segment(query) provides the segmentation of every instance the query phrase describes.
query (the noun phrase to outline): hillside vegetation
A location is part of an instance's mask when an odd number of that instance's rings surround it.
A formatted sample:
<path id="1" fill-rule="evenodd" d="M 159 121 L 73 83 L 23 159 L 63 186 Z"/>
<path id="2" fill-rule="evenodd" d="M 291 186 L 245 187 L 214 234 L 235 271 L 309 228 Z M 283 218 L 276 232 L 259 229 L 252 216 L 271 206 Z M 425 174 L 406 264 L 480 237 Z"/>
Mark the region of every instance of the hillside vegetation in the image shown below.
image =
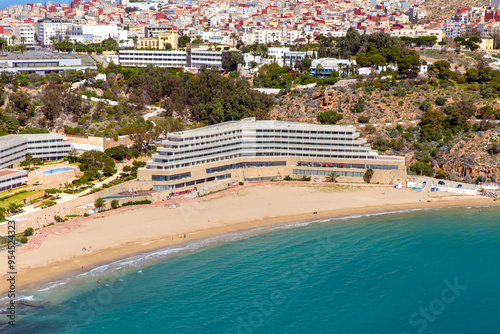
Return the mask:
<path id="1" fill-rule="evenodd" d="M 467 7 L 476 7 L 489 6 L 489 0 L 426 0 L 424 4 L 426 8 L 427 12 L 426 20 L 434 19 L 439 20 L 446 20 L 450 19 L 456 12 L 458 8 Z"/>

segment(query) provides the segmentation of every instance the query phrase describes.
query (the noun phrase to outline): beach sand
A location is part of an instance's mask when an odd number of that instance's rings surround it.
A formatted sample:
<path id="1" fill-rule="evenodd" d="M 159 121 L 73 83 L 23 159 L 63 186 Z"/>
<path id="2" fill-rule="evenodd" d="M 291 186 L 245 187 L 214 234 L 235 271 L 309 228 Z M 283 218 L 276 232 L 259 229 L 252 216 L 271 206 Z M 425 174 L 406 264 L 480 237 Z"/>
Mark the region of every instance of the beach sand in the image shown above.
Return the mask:
<path id="1" fill-rule="evenodd" d="M 496 205 L 500 203 L 487 198 L 439 192 L 435 193 L 420 192 L 408 189 L 396 189 L 385 186 L 343 186 L 331 184 L 303 184 L 269 183 L 235 190 L 231 193 L 210 199 L 199 198 L 191 202 L 183 203 L 176 209 L 169 208 L 164 205 L 145 208 L 138 208 L 82 222 L 80 227 L 68 233 L 60 235 L 49 235 L 39 248 L 25 251 L 20 246 L 16 259 L 17 273 L 17 289 L 49 280 L 72 271 L 89 270 L 94 266 L 138 253 L 156 249 L 177 243 L 273 224 L 321 219 L 372 213 L 424 208 L 477 205 Z M 6 292 L 7 254 L 4 250 L 0 255 L 0 291 Z"/>

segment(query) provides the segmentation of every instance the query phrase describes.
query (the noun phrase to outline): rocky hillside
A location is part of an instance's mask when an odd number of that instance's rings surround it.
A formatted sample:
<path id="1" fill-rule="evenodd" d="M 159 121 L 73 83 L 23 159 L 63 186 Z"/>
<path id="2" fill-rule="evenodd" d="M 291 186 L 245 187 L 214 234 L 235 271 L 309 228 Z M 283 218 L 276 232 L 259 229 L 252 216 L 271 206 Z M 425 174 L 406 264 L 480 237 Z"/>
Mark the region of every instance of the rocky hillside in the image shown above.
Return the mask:
<path id="1" fill-rule="evenodd" d="M 383 154 L 405 155 L 408 167 L 424 157 L 430 158 L 429 163 L 435 171 L 444 170 L 451 179 L 462 180 L 474 180 L 486 171 L 489 178 L 500 181 L 500 171 L 498 164 L 500 154 L 492 155 L 488 151 L 494 143 L 498 143 L 500 128 L 493 123 L 483 131 L 473 131 L 451 135 L 438 144 L 423 143 L 419 141 L 420 119 L 425 109 L 430 107 L 441 110 L 459 101 L 464 98 L 464 92 L 455 86 L 443 87 L 427 83 L 420 84 L 412 81 L 405 81 L 391 87 L 385 82 L 376 82 L 372 85 L 358 82 L 349 86 L 307 89 L 301 91 L 295 90 L 279 98 L 271 113 L 272 119 L 318 123 L 322 112 L 335 111 L 338 119 L 337 124 L 357 124 L 359 130 L 372 146 Z M 472 93 L 465 97 L 475 100 L 478 108 L 485 103 Z M 477 127 L 480 123 L 479 119 L 473 123 Z"/>
<path id="2" fill-rule="evenodd" d="M 476 7 L 489 6 L 489 0 L 430 0 L 426 0 L 424 4 L 426 8 L 427 12 L 426 20 L 432 19 L 443 20 L 450 19 L 456 12 L 458 8 L 465 7 Z"/>

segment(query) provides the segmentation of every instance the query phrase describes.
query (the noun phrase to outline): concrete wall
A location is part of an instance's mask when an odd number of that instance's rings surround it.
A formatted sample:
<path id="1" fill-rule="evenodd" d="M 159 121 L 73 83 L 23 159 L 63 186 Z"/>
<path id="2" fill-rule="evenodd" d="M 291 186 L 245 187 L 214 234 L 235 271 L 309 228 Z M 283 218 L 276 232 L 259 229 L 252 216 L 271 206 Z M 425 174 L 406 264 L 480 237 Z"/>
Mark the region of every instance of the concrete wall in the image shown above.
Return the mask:
<path id="1" fill-rule="evenodd" d="M 59 188 L 59 185 L 64 183 L 69 180 L 76 178 L 81 174 L 80 170 L 78 166 L 70 166 L 68 163 L 50 166 L 46 166 L 42 169 L 38 169 L 34 171 L 29 172 L 28 177 L 28 183 L 31 184 L 38 182 L 45 185 L 47 184 L 54 185 L 53 187 Z M 64 167 L 70 167 L 75 169 L 53 174 L 43 174 L 43 171 Z"/>
<path id="2" fill-rule="evenodd" d="M 75 141 L 76 144 L 84 145 L 101 147 L 103 151 L 109 148 L 115 147 L 120 145 L 124 145 L 128 147 L 135 143 L 127 136 L 121 136 L 116 140 L 112 138 L 98 137 L 86 136 L 88 137 L 69 135 L 66 136 Z"/>
<path id="3" fill-rule="evenodd" d="M 104 146 L 104 150 L 114 147 L 122 145 L 129 147 L 133 145 L 135 143 L 127 136 L 120 136 L 117 141 L 111 138 L 104 138 L 104 142 L 103 144 Z"/>

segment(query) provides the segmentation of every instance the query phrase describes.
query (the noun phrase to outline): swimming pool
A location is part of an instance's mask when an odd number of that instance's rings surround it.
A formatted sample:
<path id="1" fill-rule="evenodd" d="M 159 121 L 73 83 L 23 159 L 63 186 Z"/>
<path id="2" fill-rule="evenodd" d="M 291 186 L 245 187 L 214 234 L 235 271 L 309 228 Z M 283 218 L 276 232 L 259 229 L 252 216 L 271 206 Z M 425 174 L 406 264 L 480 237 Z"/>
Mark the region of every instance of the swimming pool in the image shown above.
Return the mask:
<path id="1" fill-rule="evenodd" d="M 60 167 L 62 168 L 57 168 L 49 170 L 43 172 L 41 173 L 46 175 L 50 174 L 53 174 L 67 171 L 72 170 L 76 169 L 75 168 L 69 167 Z"/>

